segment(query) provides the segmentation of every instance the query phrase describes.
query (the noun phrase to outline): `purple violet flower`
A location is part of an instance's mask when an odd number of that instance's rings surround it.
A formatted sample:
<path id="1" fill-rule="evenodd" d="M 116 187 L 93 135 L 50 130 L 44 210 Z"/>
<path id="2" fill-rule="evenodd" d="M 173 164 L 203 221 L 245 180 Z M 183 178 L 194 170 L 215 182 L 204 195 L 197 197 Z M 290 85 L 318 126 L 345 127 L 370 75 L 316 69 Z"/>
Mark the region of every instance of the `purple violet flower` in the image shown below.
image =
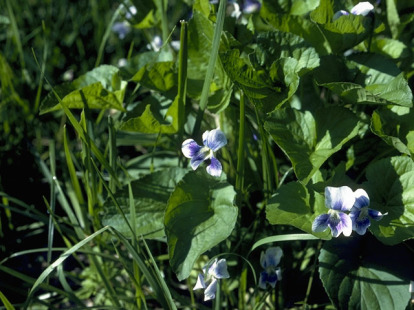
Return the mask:
<path id="1" fill-rule="evenodd" d="M 261 272 L 258 286 L 263 289 L 266 289 L 266 284 L 269 283 L 273 289 L 275 286 L 277 281 L 282 279 L 281 270 L 277 265 L 279 264 L 280 260 L 283 255 L 283 250 L 279 247 L 272 247 L 261 253 L 260 262 L 261 266 L 265 269 Z"/>
<path id="2" fill-rule="evenodd" d="M 346 185 L 341 187 L 325 187 L 325 205 L 330 209 L 327 214 L 323 214 L 314 219 L 312 226 L 312 230 L 315 232 L 324 232 L 329 226 L 333 237 L 338 237 L 342 233 L 346 236 L 350 236 L 352 232 L 352 221 L 348 214 L 343 212 L 350 211 L 354 205 L 355 201 L 354 191 Z"/>
<path id="3" fill-rule="evenodd" d="M 210 131 L 205 131 L 202 137 L 204 146 L 198 145 L 193 139 L 189 139 L 185 140 L 182 144 L 182 152 L 184 156 L 191 159 L 190 164 L 193 170 L 196 170 L 201 163 L 206 160 L 210 159 L 210 165 L 208 165 L 206 169 L 209 174 L 213 176 L 220 177 L 222 170 L 222 166 L 218 159 L 214 155 L 214 153 L 227 144 L 227 140 L 223 132 L 219 129 L 215 129 Z"/>
<path id="4" fill-rule="evenodd" d="M 230 277 L 227 268 L 226 260 L 224 259 L 217 260 L 217 257 L 212 264 L 208 268 L 208 265 L 203 268 L 203 274 L 199 274 L 196 284 L 193 289 L 194 290 L 201 289 L 205 289 L 204 294 L 204 302 L 215 298 L 217 287 L 217 283 L 219 279 L 228 278 Z"/>
<path id="5" fill-rule="evenodd" d="M 354 193 L 356 199 L 354 204 L 349 214 L 352 221 L 352 229 L 360 235 L 364 235 L 367 229 L 370 225 L 370 218 L 377 221 L 381 220 L 384 215 L 379 211 L 368 208 L 370 201 L 368 195 L 365 190 L 361 189 L 357 189 Z"/>

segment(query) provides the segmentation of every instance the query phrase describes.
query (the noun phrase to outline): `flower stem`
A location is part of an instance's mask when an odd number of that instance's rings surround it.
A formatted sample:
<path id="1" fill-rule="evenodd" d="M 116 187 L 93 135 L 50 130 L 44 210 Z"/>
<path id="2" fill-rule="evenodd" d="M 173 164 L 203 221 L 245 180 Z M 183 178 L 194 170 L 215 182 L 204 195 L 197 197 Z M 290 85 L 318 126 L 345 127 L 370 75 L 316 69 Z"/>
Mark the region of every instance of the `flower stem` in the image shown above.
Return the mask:
<path id="1" fill-rule="evenodd" d="M 239 130 L 238 153 L 237 169 L 236 180 L 236 190 L 241 191 L 243 190 L 244 182 L 244 158 L 245 136 L 245 96 L 243 92 L 241 92 L 240 103 L 240 111 Z"/>

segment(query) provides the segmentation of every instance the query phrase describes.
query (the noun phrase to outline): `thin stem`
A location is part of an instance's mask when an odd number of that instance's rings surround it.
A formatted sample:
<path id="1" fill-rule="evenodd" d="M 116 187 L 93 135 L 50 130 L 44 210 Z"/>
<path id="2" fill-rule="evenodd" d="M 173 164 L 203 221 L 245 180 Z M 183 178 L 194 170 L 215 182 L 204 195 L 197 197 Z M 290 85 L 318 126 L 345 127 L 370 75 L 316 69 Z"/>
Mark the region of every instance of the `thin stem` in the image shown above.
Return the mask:
<path id="1" fill-rule="evenodd" d="M 245 96 L 243 92 L 241 92 L 240 103 L 240 111 L 239 130 L 238 153 L 237 169 L 236 180 L 236 190 L 237 190 L 241 192 L 243 190 L 244 182 L 244 160 L 245 138 Z"/>
<path id="2" fill-rule="evenodd" d="M 318 257 L 320 255 L 318 255 L 322 245 L 322 241 L 319 241 L 317 246 L 317 250 L 315 255 L 315 259 L 312 268 L 312 272 L 309 279 L 308 284 L 303 306 L 305 310 L 307 305 L 307 304 L 312 286 L 314 275 L 316 268 Z"/>
<path id="3" fill-rule="evenodd" d="M 223 29 L 225 13 L 226 5 L 228 0 L 221 0 L 219 4 L 219 8 L 217 16 L 217 21 L 214 33 L 211 52 L 206 74 L 202 90 L 199 107 L 199 110 L 196 121 L 193 131 L 193 135 L 196 135 L 198 133 L 201 126 L 201 122 L 203 118 L 204 112 L 207 106 L 208 97 L 211 83 L 214 74 L 218 53 L 220 42 L 221 34 Z"/>

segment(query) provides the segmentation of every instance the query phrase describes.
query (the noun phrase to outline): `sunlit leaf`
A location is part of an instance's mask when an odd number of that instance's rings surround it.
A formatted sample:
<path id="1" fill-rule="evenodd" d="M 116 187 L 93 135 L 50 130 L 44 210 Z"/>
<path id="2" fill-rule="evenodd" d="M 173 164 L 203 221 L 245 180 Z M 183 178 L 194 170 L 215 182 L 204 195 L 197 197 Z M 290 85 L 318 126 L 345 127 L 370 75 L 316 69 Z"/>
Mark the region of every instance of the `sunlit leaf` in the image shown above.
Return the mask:
<path id="1" fill-rule="evenodd" d="M 331 155 L 340 150 L 343 145 L 357 134 L 360 125 L 357 118 L 348 110 L 338 107 L 322 107 L 314 111 L 301 111 L 291 108 L 287 108 L 274 111 L 266 122 L 264 127 L 270 134 L 278 145 L 286 154 L 292 163 L 295 173 L 299 180 L 306 184 L 312 176 Z"/>
<path id="2" fill-rule="evenodd" d="M 386 105 L 391 104 L 410 107 L 412 106 L 412 92 L 404 75 L 391 60 L 379 55 L 365 53 L 361 54 L 351 55 L 347 61 L 343 61 L 337 60 L 333 57 L 326 57 L 322 59 L 321 64 L 316 73 L 316 78 L 319 84 L 331 90 L 342 97 L 342 99 L 349 103 Z"/>
<path id="3" fill-rule="evenodd" d="M 407 144 L 408 142 L 408 136 L 410 132 L 414 132 L 414 114 L 413 110 L 405 107 L 394 106 L 390 109 L 386 107 L 374 111 L 371 120 L 371 130 L 388 144 L 394 147 L 402 153 L 410 155 L 410 151 Z"/>
<path id="4" fill-rule="evenodd" d="M 107 65 L 103 65 L 83 75 L 69 84 L 64 84 L 55 88 L 56 92 L 68 108 L 75 108 L 80 109 L 85 108 L 85 104 L 90 109 L 109 109 L 111 108 L 124 111 L 123 104 L 127 83 L 121 80 L 118 74 L 119 69 L 115 67 Z M 40 108 L 40 114 L 44 114 L 53 111 L 61 109 L 61 105 L 53 93 L 50 93 L 42 102 Z"/>
<path id="5" fill-rule="evenodd" d="M 308 189 L 302 184 L 298 182 L 292 182 L 280 187 L 272 198 L 270 198 L 266 207 L 266 217 L 270 224 L 291 225 L 316 236 L 323 239 L 331 239 L 331 234 L 329 229 L 321 233 L 314 233 L 312 230 L 312 223 L 315 218 L 323 213 L 327 213 L 328 209 L 325 207 L 324 196 L 321 194 Z"/>
<path id="6" fill-rule="evenodd" d="M 175 66 L 174 62 L 157 62 L 155 63 L 150 63 L 146 65 L 142 68 L 133 76 L 131 80 L 135 82 L 139 83 L 151 89 L 156 90 L 163 92 L 167 91 L 177 84 L 177 75 L 174 66 Z"/>
<path id="7" fill-rule="evenodd" d="M 134 202 L 136 213 L 136 232 L 139 237 L 141 235 L 146 238 L 153 238 L 165 236 L 164 227 L 164 215 L 167 205 L 168 200 L 175 187 L 188 171 L 187 169 L 175 167 L 161 170 L 147 175 L 131 183 L 134 198 Z M 117 207 L 111 198 L 108 198 L 103 207 L 103 212 L 101 216 L 101 220 L 103 224 L 113 227 L 127 237 L 131 238 L 131 231 Z M 131 218 L 130 211 L 128 185 L 115 193 L 115 197 L 127 219 Z"/>
<path id="8" fill-rule="evenodd" d="M 304 16 L 300 15 L 287 14 L 283 14 L 284 10 L 288 11 L 291 9 L 287 1 L 283 7 L 275 1 L 268 0 L 264 0 L 260 13 L 261 17 L 268 23 L 277 29 L 284 32 L 296 34 L 304 39 L 314 47 L 319 54 L 323 55 L 331 53 L 331 47 L 321 31 L 317 24 L 311 21 Z M 316 7 L 319 3 L 314 0 L 312 7 Z"/>
<path id="9" fill-rule="evenodd" d="M 389 245 L 393 245 L 414 237 L 414 161 L 409 157 L 400 157 L 386 158 L 373 163 L 367 167 L 367 178 L 366 187 L 371 201 L 370 206 L 371 208 L 388 214 L 379 221 L 371 221 L 370 229 L 377 238 L 384 243 Z"/>
<path id="10" fill-rule="evenodd" d="M 182 280 L 188 277 L 196 260 L 202 254 L 227 238 L 233 230 L 237 218 L 238 210 L 234 205 L 235 193 L 233 186 L 227 183 L 224 173 L 220 178 L 212 177 L 203 170 L 199 168 L 196 172 L 191 172 L 187 174 L 174 190 L 169 200 L 165 216 L 165 226 L 168 243 L 170 262 L 171 267 L 177 275 L 178 279 Z"/>

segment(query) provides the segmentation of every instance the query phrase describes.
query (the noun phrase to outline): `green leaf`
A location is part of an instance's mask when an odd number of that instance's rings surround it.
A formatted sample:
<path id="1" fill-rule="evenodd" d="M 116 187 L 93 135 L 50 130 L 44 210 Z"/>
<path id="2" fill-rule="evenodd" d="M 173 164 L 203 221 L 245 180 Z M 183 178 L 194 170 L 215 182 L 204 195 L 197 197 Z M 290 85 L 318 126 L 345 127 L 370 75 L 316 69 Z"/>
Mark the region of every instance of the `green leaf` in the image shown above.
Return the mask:
<path id="1" fill-rule="evenodd" d="M 197 171 L 188 173 L 177 186 L 169 199 L 165 217 L 165 227 L 168 243 L 170 260 L 170 264 L 180 281 L 189 276 L 195 262 L 201 254 L 210 249 L 228 237 L 232 231 L 236 222 L 238 210 L 234 205 L 235 193 L 233 186 L 228 183 L 224 174 L 219 178 L 213 177 L 207 174 L 202 168 Z"/>
<path id="2" fill-rule="evenodd" d="M 174 62 L 169 61 L 165 62 L 161 62 L 151 63 L 147 64 L 143 67 L 133 76 L 131 80 L 151 89 L 160 91 L 161 92 L 165 92 L 169 90 L 177 84 L 177 74 L 175 73 Z"/>
<path id="3" fill-rule="evenodd" d="M 115 67 L 107 65 L 103 65 L 85 74 L 72 82 L 71 84 L 64 84 L 55 88 L 56 92 L 68 108 L 84 109 L 86 103 L 89 109 L 106 109 L 113 108 L 124 112 L 123 103 L 127 82 L 121 80 L 118 74 L 119 69 Z M 52 91 L 42 102 L 40 108 L 40 114 L 44 114 L 53 111 L 61 109 L 61 105 Z"/>
<path id="4" fill-rule="evenodd" d="M 133 114 L 135 113 L 128 113 L 123 121 L 120 126 L 120 130 L 138 132 L 150 134 L 161 133 L 172 134 L 178 132 L 179 108 L 179 96 L 177 95 L 173 102 L 170 105 L 167 111 L 164 116 L 160 115 L 160 110 L 158 109 L 159 105 L 146 104 L 145 109 L 140 116 L 134 117 Z"/>
<path id="5" fill-rule="evenodd" d="M 372 42 L 371 48 L 371 52 L 377 53 L 395 59 L 400 59 L 409 57 L 410 53 L 409 49 L 406 44 L 400 41 L 388 38 L 382 37 L 376 37 Z"/>
<path id="6" fill-rule="evenodd" d="M 274 84 L 265 69 L 260 68 L 256 69 L 244 59 L 240 57 L 240 53 L 238 49 L 234 49 L 220 55 L 223 64 L 227 74 L 232 82 L 245 92 L 249 99 L 258 106 L 266 111 L 271 111 L 276 107 L 278 103 L 274 98 L 274 96 L 282 91 L 282 83 Z"/>
<path id="7" fill-rule="evenodd" d="M 292 33 L 301 37 L 312 45 L 320 55 L 330 54 L 332 51 L 330 46 L 317 24 L 307 19 L 306 16 L 289 14 L 290 9 L 289 4 L 282 5 L 274 1 L 268 0 L 264 0 L 260 12 L 260 16 L 269 24 L 279 30 L 288 33 Z M 318 2 L 314 0 L 312 7 L 316 7 Z M 286 14 L 282 14 L 284 10 Z"/>
<path id="8" fill-rule="evenodd" d="M 414 273 L 414 256 L 405 246 L 385 246 L 370 235 L 364 236 L 354 236 L 346 238 L 337 238 L 325 243 L 319 256 L 319 274 L 326 291 L 334 305 L 338 309 L 405 309 L 408 304 L 410 297 L 409 287 L 410 279 Z"/>
<path id="9" fill-rule="evenodd" d="M 377 104 L 386 105 L 390 104 L 411 107 L 413 98 L 411 90 L 403 74 L 391 60 L 380 55 L 364 53 L 350 56 L 345 63 L 332 57 L 326 57 L 322 59 L 321 64 L 316 73 L 316 78 L 319 84 L 331 90 L 341 96 L 346 102 L 356 104 Z M 338 73 L 336 77 L 332 73 Z"/>
<path id="10" fill-rule="evenodd" d="M 200 100 L 204 82 L 207 73 L 207 69 L 213 46 L 214 24 L 201 12 L 194 8 L 193 15 L 188 24 L 188 59 L 187 76 L 188 80 L 187 95 L 193 99 Z M 231 90 L 231 84 L 225 72 L 221 60 L 217 59 L 214 69 L 214 73 L 211 85 L 209 91 L 209 96 L 207 108 L 215 112 L 221 111 L 227 107 L 230 101 Z M 225 50 L 225 46 L 222 38 L 219 48 L 219 53 Z M 200 0 L 200 5 L 207 10 L 208 3 L 204 3 Z"/>
<path id="11" fill-rule="evenodd" d="M 327 23 L 320 26 L 321 31 L 328 41 L 334 53 L 339 53 L 347 50 L 357 45 L 369 37 L 373 30 L 373 20 L 369 17 L 367 17 L 350 14 L 351 15 L 343 15 L 338 19 L 333 22 Z"/>
<path id="12" fill-rule="evenodd" d="M 264 5 L 268 11 L 282 13 L 288 15 L 304 15 L 315 9 L 319 4 L 320 0 L 281 0 L 272 1 L 268 0 L 263 0 L 263 7 Z"/>
<path id="13" fill-rule="evenodd" d="M 333 18 L 334 13 L 333 6 L 333 1 L 331 0 L 321 0 L 319 6 L 314 10 L 310 13 L 311 20 L 319 24 L 324 24 L 331 23 Z"/>
<path id="14" fill-rule="evenodd" d="M 368 194 L 370 198 L 370 208 L 380 211 L 388 214 L 379 221 L 371 221 L 370 231 L 384 244 L 393 245 L 414 237 L 414 163 L 412 158 L 400 156 L 396 157 L 386 158 L 373 163 L 368 166 L 366 175 L 367 179 L 366 186 Z"/>
<path id="15" fill-rule="evenodd" d="M 165 236 L 164 227 L 164 215 L 168 200 L 175 187 L 188 171 L 187 169 L 175 167 L 161 170 L 145 176 L 131 183 L 132 190 L 136 214 L 135 219 L 137 236 L 141 235 L 146 238 L 155 238 Z M 108 198 L 104 204 L 101 219 L 103 225 L 107 225 L 114 228 L 125 236 L 131 239 L 131 231 L 128 226 L 112 199 Z M 131 218 L 129 202 L 129 195 L 128 186 L 126 186 L 114 194 L 117 201 L 127 219 Z"/>
<path id="16" fill-rule="evenodd" d="M 300 76 L 309 71 L 319 66 L 319 56 L 314 48 L 302 38 L 294 34 L 279 31 L 260 33 L 257 37 L 257 46 L 256 53 L 258 61 L 261 66 L 270 66 L 276 60 L 282 58 L 294 58 L 297 62 L 293 71 L 299 74 Z M 283 82 L 283 79 L 279 80 Z"/>
<path id="17" fill-rule="evenodd" d="M 315 218 L 323 213 L 327 213 L 328 209 L 324 206 L 324 196 L 314 191 L 310 190 L 305 186 L 298 182 L 292 182 L 280 187 L 277 191 L 274 196 L 270 198 L 266 207 L 266 217 L 271 224 L 287 225 L 291 225 L 316 236 L 322 239 L 331 239 L 331 234 L 329 229 L 321 233 L 314 233 L 312 230 L 312 223 Z"/>
<path id="18" fill-rule="evenodd" d="M 388 144 L 392 146 L 402 153 L 409 155 L 411 154 L 408 144 L 410 132 L 414 132 L 414 124 L 413 120 L 414 114 L 413 110 L 405 107 L 392 106 L 391 108 L 385 107 L 375 110 L 371 119 L 371 130 Z"/>
<path id="19" fill-rule="evenodd" d="M 295 173 L 299 180 L 306 184 L 313 175 L 330 156 L 341 149 L 344 144 L 352 138 L 357 135 L 360 125 L 355 115 L 346 109 L 338 107 L 321 107 L 313 112 L 309 111 L 301 111 L 290 108 L 287 108 L 274 111 L 266 122 L 264 127 L 270 134 L 278 145 L 286 154 L 292 163 Z"/>

